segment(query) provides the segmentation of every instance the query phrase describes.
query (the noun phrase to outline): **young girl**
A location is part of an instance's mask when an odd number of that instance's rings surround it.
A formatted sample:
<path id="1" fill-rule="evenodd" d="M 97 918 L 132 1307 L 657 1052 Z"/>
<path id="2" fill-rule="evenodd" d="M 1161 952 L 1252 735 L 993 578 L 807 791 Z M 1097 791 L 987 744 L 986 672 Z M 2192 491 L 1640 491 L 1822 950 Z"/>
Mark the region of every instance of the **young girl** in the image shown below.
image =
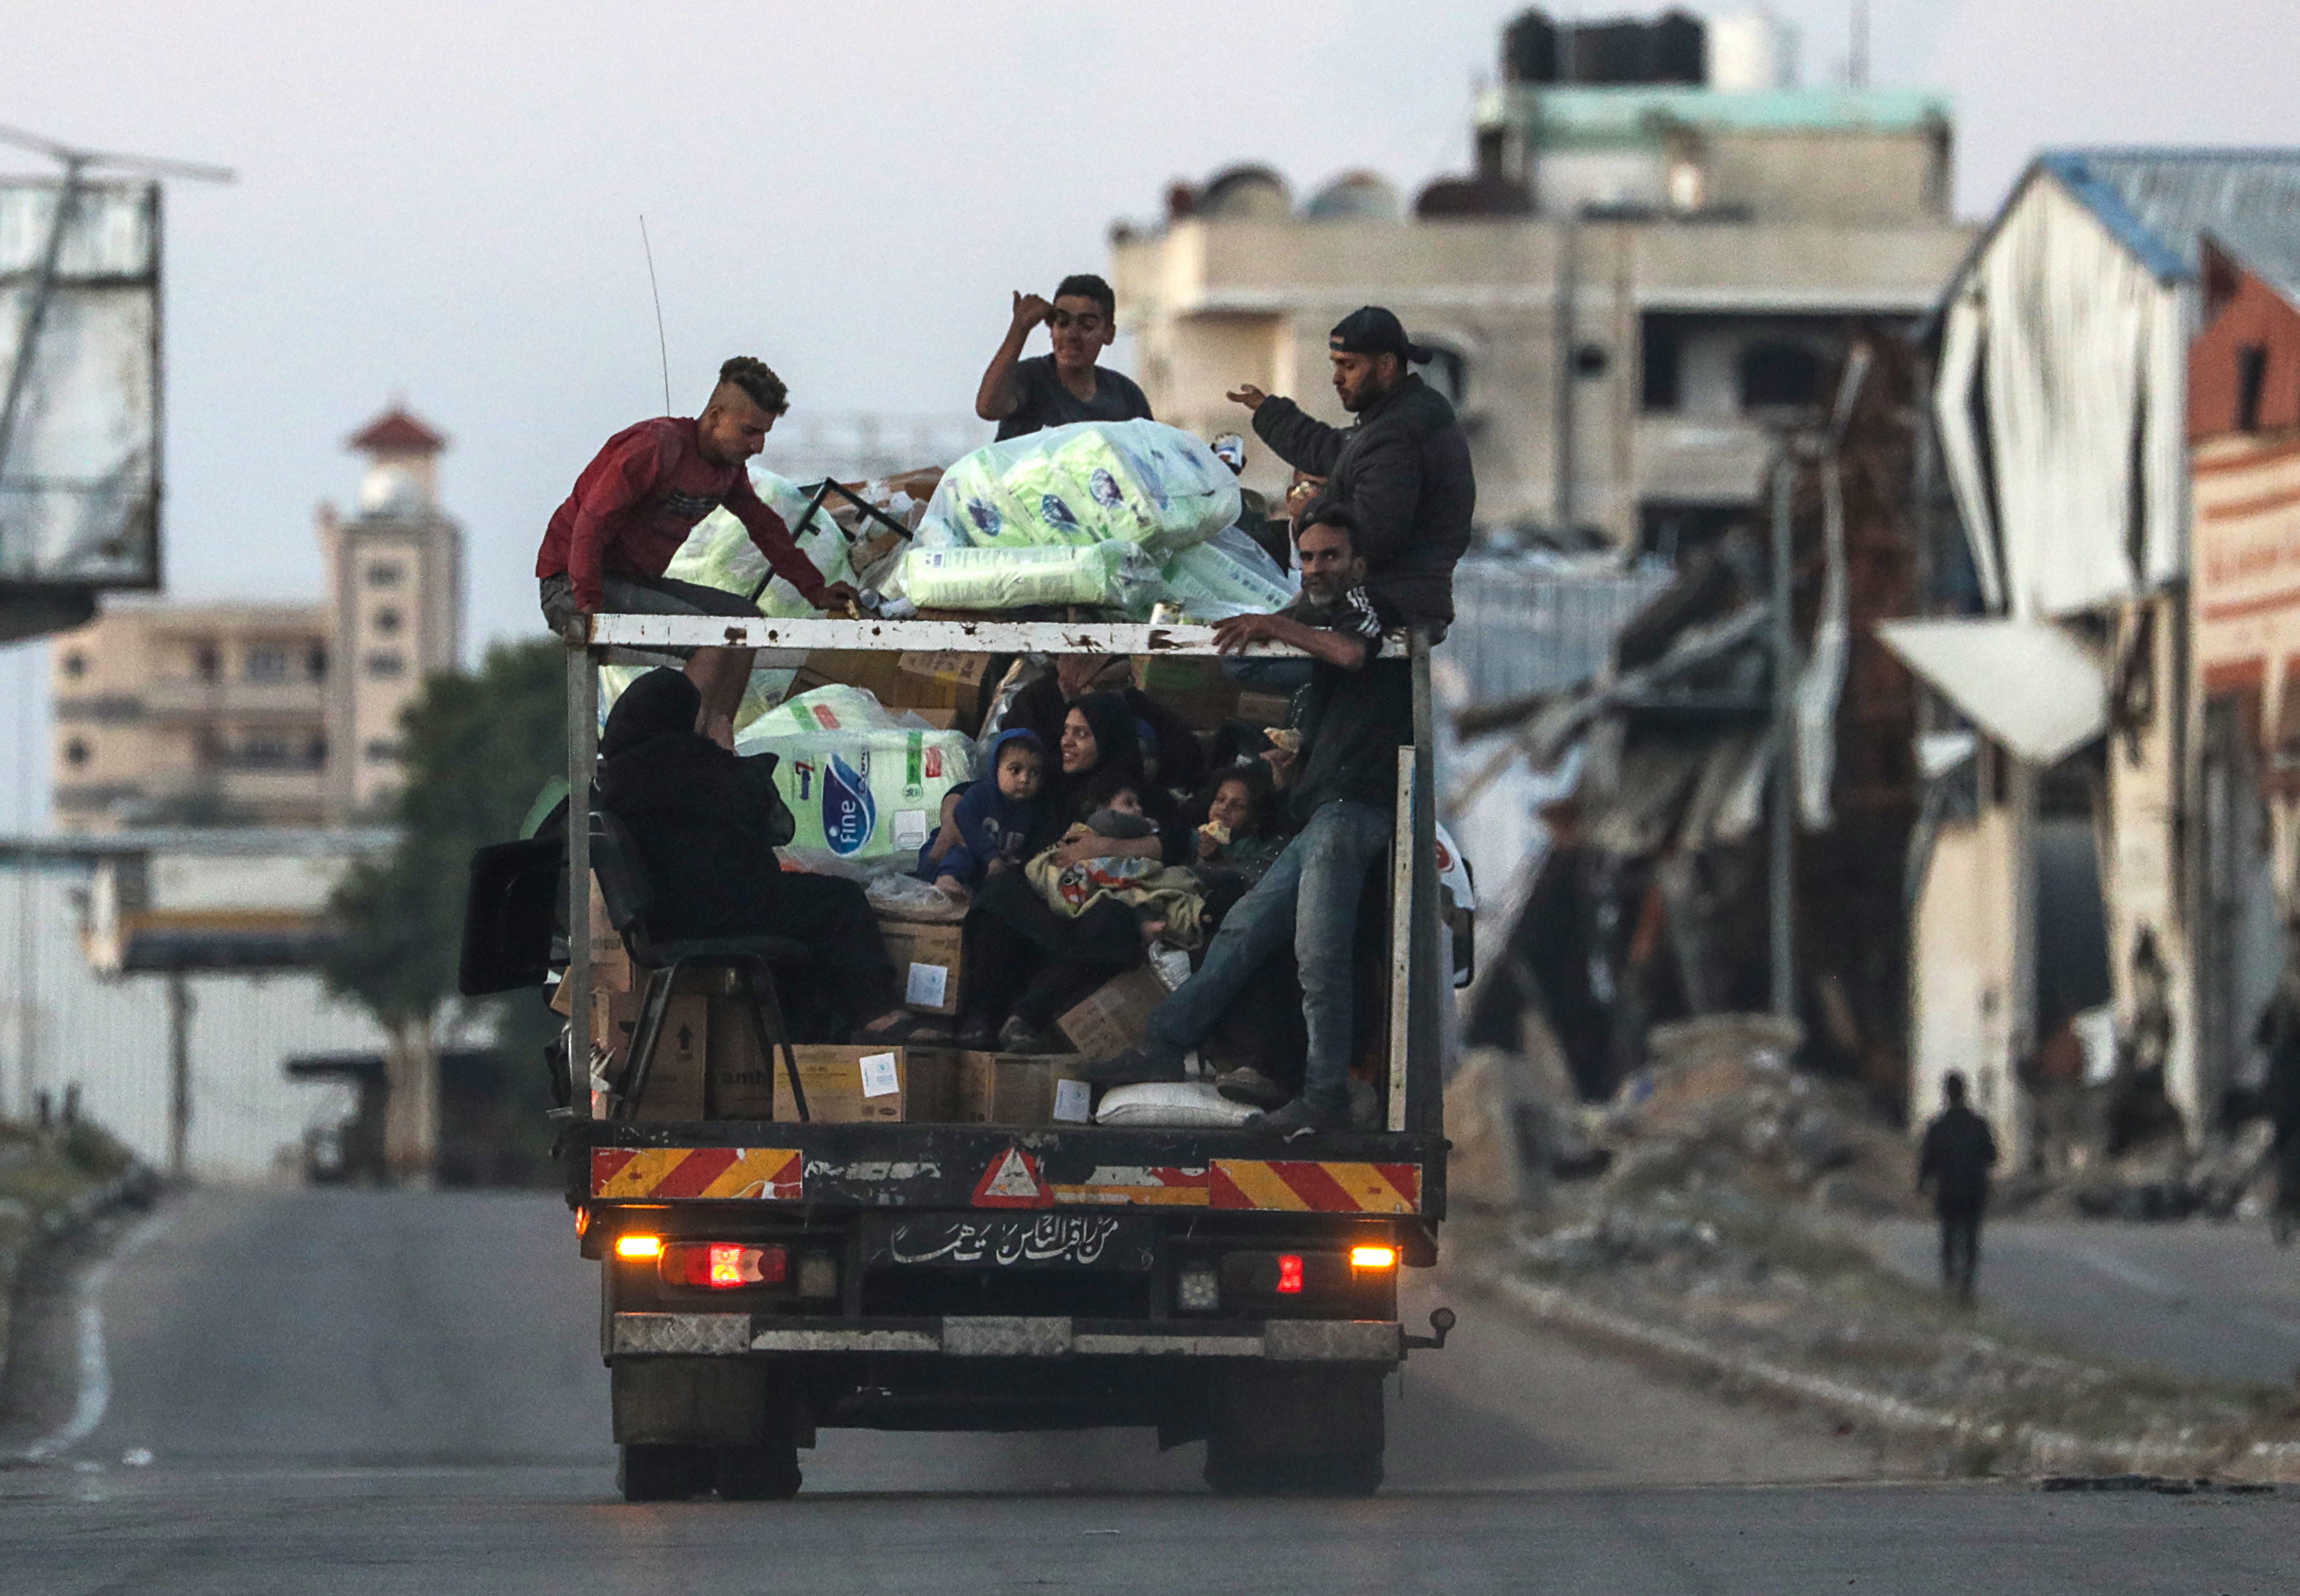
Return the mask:
<path id="1" fill-rule="evenodd" d="M 1275 793 L 1265 766 L 1241 766 L 1221 772 L 1201 801 L 1207 819 L 1195 831 L 1194 867 L 1201 880 L 1212 885 L 1223 878 L 1239 879 L 1247 886 L 1258 882 L 1282 852 L 1286 840 L 1277 834 L 1274 820 L 1276 810 Z"/>

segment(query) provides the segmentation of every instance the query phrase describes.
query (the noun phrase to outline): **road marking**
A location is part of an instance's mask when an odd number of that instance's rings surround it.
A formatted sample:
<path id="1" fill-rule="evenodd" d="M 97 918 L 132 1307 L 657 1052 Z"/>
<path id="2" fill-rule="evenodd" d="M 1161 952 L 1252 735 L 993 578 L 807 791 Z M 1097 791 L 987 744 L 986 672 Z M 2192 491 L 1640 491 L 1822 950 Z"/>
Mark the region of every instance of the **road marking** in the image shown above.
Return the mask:
<path id="1" fill-rule="evenodd" d="M 72 1415 L 59 1429 L 18 1453 L 19 1460 L 29 1462 L 50 1461 L 88 1437 L 103 1421 L 112 1392 L 104 1343 L 102 1298 L 113 1269 L 164 1234 L 176 1221 L 181 1209 L 171 1205 L 150 1216 L 81 1278 L 77 1318 L 79 1382 Z"/>

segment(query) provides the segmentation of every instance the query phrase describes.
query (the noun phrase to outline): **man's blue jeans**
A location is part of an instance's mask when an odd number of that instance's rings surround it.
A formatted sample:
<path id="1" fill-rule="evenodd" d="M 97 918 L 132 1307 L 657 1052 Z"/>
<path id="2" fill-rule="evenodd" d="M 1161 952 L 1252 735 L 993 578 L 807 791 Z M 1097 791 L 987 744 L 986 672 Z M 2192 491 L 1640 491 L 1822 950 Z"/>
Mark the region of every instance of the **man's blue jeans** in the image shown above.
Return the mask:
<path id="1" fill-rule="evenodd" d="M 1358 907 L 1369 867 L 1392 843 L 1393 817 L 1371 805 L 1338 800 L 1321 806 L 1256 885 L 1229 910 L 1198 971 L 1155 1011 L 1146 1026 L 1146 1046 L 1154 1060 L 1178 1067 L 1183 1054 L 1211 1031 L 1252 976 L 1292 941 L 1299 969 L 1309 1045 L 1304 1093 L 1312 1107 L 1330 1117 L 1346 1119 L 1354 1000 L 1353 954 Z"/>

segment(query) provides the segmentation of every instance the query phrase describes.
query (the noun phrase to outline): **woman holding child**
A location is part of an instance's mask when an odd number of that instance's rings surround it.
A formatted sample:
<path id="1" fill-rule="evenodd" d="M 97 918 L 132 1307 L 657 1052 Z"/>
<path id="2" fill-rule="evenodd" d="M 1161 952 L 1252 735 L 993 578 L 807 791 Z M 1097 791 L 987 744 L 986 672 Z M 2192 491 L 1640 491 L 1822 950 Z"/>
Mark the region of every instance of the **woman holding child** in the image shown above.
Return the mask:
<path id="1" fill-rule="evenodd" d="M 1040 881 L 1106 861 L 1138 860 L 1154 867 L 1184 861 L 1194 844 L 1171 797 L 1146 776 L 1133 714 L 1116 694 L 1088 694 L 1069 707 L 1052 760 L 1042 755 L 1035 780 L 1017 769 L 1009 786 L 1008 756 L 1039 742 L 1035 733 L 1008 731 L 994 745 L 999 802 L 1013 822 L 1017 802 L 1029 805 L 1029 825 L 1014 827 L 1023 839 L 1012 854 L 981 862 L 971 852 L 960 862 L 966 874 L 943 875 L 949 854 L 937 867 L 937 879 L 974 893 L 965 931 L 970 986 L 960 1044 L 1021 1052 L 1060 1051 L 1054 1019 L 1104 982 L 1143 961 L 1148 942 L 1165 928 L 1162 920 L 1146 920 L 1115 892 L 1097 889 L 1074 905 L 1056 887 L 1057 909 Z"/>

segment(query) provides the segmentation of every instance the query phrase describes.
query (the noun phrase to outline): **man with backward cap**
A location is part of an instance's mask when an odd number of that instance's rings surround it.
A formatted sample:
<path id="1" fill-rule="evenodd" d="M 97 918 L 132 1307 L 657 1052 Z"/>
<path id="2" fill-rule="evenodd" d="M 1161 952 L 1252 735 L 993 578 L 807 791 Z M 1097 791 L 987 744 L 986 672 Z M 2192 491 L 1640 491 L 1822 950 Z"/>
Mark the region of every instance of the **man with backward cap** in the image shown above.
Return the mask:
<path id="1" fill-rule="evenodd" d="M 1343 408 L 1357 418 L 1348 429 L 1336 428 L 1308 415 L 1293 401 L 1245 384 L 1227 396 L 1252 411 L 1254 430 L 1287 462 L 1326 482 L 1321 499 L 1346 508 L 1358 529 L 1359 549 L 1367 564 L 1366 592 L 1385 627 L 1424 627 L 1437 642 L 1453 619 L 1452 570 L 1470 544 L 1476 492 L 1467 441 L 1451 404 L 1409 369 L 1429 359 L 1431 352 L 1411 342 L 1397 318 L 1385 308 L 1363 307 L 1344 319 L 1329 335 L 1333 384 Z"/>

